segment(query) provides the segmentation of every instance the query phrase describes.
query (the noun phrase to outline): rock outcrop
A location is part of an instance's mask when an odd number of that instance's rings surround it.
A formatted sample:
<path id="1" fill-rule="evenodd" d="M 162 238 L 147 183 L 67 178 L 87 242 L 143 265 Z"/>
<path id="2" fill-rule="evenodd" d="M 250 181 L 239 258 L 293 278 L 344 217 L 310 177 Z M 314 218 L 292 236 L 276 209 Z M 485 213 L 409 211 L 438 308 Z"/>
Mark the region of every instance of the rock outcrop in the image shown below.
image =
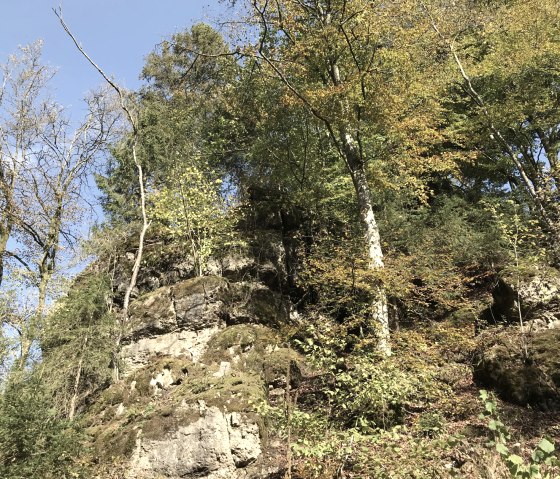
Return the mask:
<path id="1" fill-rule="evenodd" d="M 552 268 L 539 274 L 535 274 L 528 277 L 518 277 L 514 275 L 504 275 L 498 279 L 492 291 L 493 302 L 491 306 L 482 312 L 480 320 L 483 324 L 494 325 L 503 323 L 512 324 L 519 324 L 520 318 L 524 321 L 536 321 L 535 327 L 539 328 L 553 326 L 556 321 L 560 321 L 560 273 Z"/>
<path id="2" fill-rule="evenodd" d="M 560 408 L 560 327 L 549 329 L 544 329 L 535 333 L 523 335 L 518 328 L 510 328 L 499 330 L 489 330 L 481 335 L 474 359 L 474 377 L 480 385 L 493 389 L 504 399 L 522 405 L 529 405 L 541 409 L 550 410 Z"/>
<path id="3" fill-rule="evenodd" d="M 480 334 L 474 357 L 474 378 L 481 386 L 493 389 L 504 399 L 519 404 L 545 409 L 558 409 L 560 405 L 560 315 L 560 275 L 555 271 L 549 271 L 545 274 L 532 276 L 524 279 L 505 277 L 500 279 L 493 291 L 493 304 L 482 314 L 482 319 L 486 324 L 494 325 Z"/>
<path id="4" fill-rule="evenodd" d="M 301 357 L 280 344 L 278 328 L 289 321 L 289 305 L 278 282 L 271 281 L 273 276 L 278 277 L 278 266 L 269 257 L 266 261 L 238 256 L 213 263 L 213 275 L 183 278 L 172 284 L 161 285 L 162 281 L 152 281 L 153 290 L 146 289 L 129 307 L 129 319 L 122 337 L 121 359 L 124 367 L 123 380 L 107 389 L 89 412 L 90 431 L 95 438 L 100 457 L 111 458 L 123 464 L 124 478 L 154 479 L 205 478 L 210 479 L 275 478 L 283 469 L 282 456 L 273 440 L 262 441 L 266 433 L 263 419 L 256 413 L 257 405 L 283 395 L 286 384 L 286 372 L 290 367 L 292 382 L 300 379 Z"/>
<path id="5" fill-rule="evenodd" d="M 252 282 L 262 284 L 276 291 L 284 291 L 288 285 L 288 256 L 284 244 L 284 235 L 277 229 L 259 229 L 246 234 L 246 245 L 243 250 L 227 252 L 222 255 L 209 258 L 205 270 L 206 275 L 222 277 L 232 282 Z M 136 298 L 162 287 L 173 285 L 196 276 L 195 262 L 181 249 L 160 243 L 147 244 L 145 248 L 144 259 L 132 297 Z M 133 267 L 134 253 L 130 252 L 121 257 L 116 266 L 114 282 L 115 298 L 116 302 L 121 302 L 129 282 L 129 272 Z M 134 251 L 135 245 L 131 243 L 130 248 Z"/>
<path id="6" fill-rule="evenodd" d="M 185 356 L 194 361 L 198 361 L 204 352 L 208 341 L 219 331 L 229 325 L 236 324 L 255 324 L 276 325 L 285 324 L 289 315 L 289 305 L 281 294 L 273 291 L 261 283 L 229 283 L 226 279 L 215 276 L 206 276 L 188 279 L 171 286 L 163 287 L 147 294 L 130 305 L 130 317 L 123 339 L 122 356 L 126 367 L 125 374 L 145 365 L 153 355 Z"/>

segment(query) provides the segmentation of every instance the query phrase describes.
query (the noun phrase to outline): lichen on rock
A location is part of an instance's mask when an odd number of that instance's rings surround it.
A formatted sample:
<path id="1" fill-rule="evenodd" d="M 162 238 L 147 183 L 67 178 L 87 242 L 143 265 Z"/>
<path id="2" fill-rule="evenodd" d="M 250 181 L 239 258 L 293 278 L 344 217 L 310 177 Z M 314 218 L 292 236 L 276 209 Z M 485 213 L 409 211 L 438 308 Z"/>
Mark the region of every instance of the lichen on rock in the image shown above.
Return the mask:
<path id="1" fill-rule="evenodd" d="M 297 381 L 301 359 L 295 352 L 281 347 L 278 328 L 289 320 L 289 309 L 283 296 L 261 283 L 231 282 L 216 275 L 187 279 L 145 294 L 132 303 L 121 350 L 121 358 L 125 367 L 123 380 L 107 389 L 89 414 L 90 431 L 96 439 L 100 456 L 115 456 L 128 463 L 127 477 L 151 479 L 200 477 L 210 479 L 248 477 L 250 467 L 260 468 L 261 456 L 267 461 L 266 471 L 276 470 L 261 441 L 264 423 L 255 410 L 255 405 L 266 401 L 270 384 L 283 386 L 287 367 L 293 362 L 292 379 Z M 266 477 L 257 473 L 250 477 Z"/>

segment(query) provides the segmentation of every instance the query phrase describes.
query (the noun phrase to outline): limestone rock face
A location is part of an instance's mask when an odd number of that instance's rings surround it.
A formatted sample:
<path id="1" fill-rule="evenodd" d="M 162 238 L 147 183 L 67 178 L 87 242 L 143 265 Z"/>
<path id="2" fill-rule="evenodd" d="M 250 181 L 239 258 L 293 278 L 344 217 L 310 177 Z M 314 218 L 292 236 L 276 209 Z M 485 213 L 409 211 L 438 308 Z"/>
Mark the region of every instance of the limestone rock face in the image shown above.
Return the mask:
<path id="1" fill-rule="evenodd" d="M 129 321 L 123 338 L 122 357 L 126 366 L 125 375 L 147 364 L 150 358 L 155 355 L 160 356 L 185 357 L 196 362 L 202 357 L 209 341 L 215 334 L 228 325 L 237 324 L 254 324 L 277 325 L 285 323 L 289 317 L 289 308 L 287 302 L 280 293 L 273 291 L 263 284 L 246 282 L 230 283 L 224 278 L 213 276 L 207 276 L 188 279 L 171 286 L 165 286 L 147 294 L 131 304 Z"/>
<path id="2" fill-rule="evenodd" d="M 121 359 L 125 366 L 121 380 L 103 392 L 95 418 L 90 422 L 97 424 L 94 435 L 103 457 L 119 457 L 129 479 L 177 479 L 193 478 L 216 479 L 270 479 L 282 476 L 284 454 L 278 451 L 283 445 L 262 444 L 259 418 L 253 405 L 268 400 L 269 384 L 285 385 L 286 368 L 293 362 L 292 381 L 298 378 L 297 358 L 289 351 L 278 347 L 277 328 L 289 320 L 289 305 L 279 286 L 284 280 L 280 245 L 275 250 L 267 247 L 265 256 L 227 256 L 210 264 L 214 269 L 215 276 L 191 277 L 168 284 L 172 273 L 150 274 L 154 281 L 144 281 L 140 296 L 131 304 L 121 347 Z M 189 263 L 174 278 L 190 274 Z M 266 283 L 260 280 L 269 273 Z"/>
<path id="3" fill-rule="evenodd" d="M 277 291 L 283 290 L 287 285 L 288 271 L 290 267 L 287 262 L 291 255 L 286 251 L 285 238 L 280 229 L 259 229 L 247 238 L 246 248 L 242 251 L 224 251 L 222 255 L 210 258 L 207 262 L 204 274 L 222 277 L 232 281 L 251 281 L 260 282 Z M 169 245 L 164 246 L 156 244 L 145 244 L 144 257 L 145 263 L 141 269 L 132 295 L 133 299 L 162 287 L 171 285 L 196 277 L 196 268 L 195 261 L 184 248 L 174 248 Z M 135 257 L 133 251 L 136 245 L 130 244 L 130 251 L 122 257 L 117 265 L 113 283 L 117 303 L 121 303 L 130 280 L 129 276 Z"/>
<path id="4" fill-rule="evenodd" d="M 557 270 L 550 269 L 531 276 L 506 275 L 499 279 L 492 293 L 494 303 L 482 313 L 482 324 L 491 328 L 480 335 L 474 358 L 474 376 L 480 385 L 493 389 L 504 399 L 515 403 L 546 409 L 557 409 L 560 405 L 560 312 L 560 275 Z"/>
<path id="5" fill-rule="evenodd" d="M 226 278 L 231 281 L 238 282 L 250 281 L 259 282 L 275 290 L 281 290 L 286 284 L 288 275 L 286 261 L 286 253 L 281 233 L 271 230 L 266 232 L 261 232 L 261 235 L 249 244 L 249 250 L 247 254 L 240 254 L 232 253 L 220 258 L 210 258 L 207 265 L 208 273 Z"/>
<path id="6" fill-rule="evenodd" d="M 482 320 L 487 324 L 511 323 L 518 324 L 520 312 L 523 321 L 536 320 L 539 328 L 546 327 L 554 327 L 553 323 L 560 321 L 560 274 L 555 270 L 549 270 L 541 274 L 519 278 L 511 275 L 507 275 L 499 279 L 492 292 L 493 304 L 482 313 Z"/>
<path id="7" fill-rule="evenodd" d="M 227 287 L 227 282 L 222 278 L 213 276 L 195 278 L 177 284 L 172 287 L 172 294 L 178 327 L 183 330 L 192 330 L 197 331 L 216 326 L 221 321 L 223 304 L 220 293 Z"/>
<path id="8" fill-rule="evenodd" d="M 190 424 L 181 426 L 170 435 L 158 440 L 138 438 L 136 447 L 127 476 L 131 479 L 154 479 L 163 477 L 171 479 L 203 477 L 209 479 L 219 479 L 247 477 L 244 468 L 255 462 L 261 453 L 261 446 L 258 425 L 237 413 L 226 414 L 215 407 L 199 408 L 199 418 Z"/>
<path id="9" fill-rule="evenodd" d="M 170 288 L 165 287 L 155 291 L 143 299 L 133 302 L 130 307 L 130 320 L 128 326 L 127 336 L 150 336 L 167 333 L 177 328 L 176 316 Z"/>
<path id="10" fill-rule="evenodd" d="M 226 281 L 222 278 L 211 276 L 193 278 L 179 283 L 173 286 L 162 287 L 131 304 L 130 309 L 130 318 L 125 337 L 125 341 L 165 334 L 179 330 L 198 331 L 210 327 L 215 327 L 221 320 L 222 303 L 219 298 L 220 293 L 226 286 Z"/>
<path id="11" fill-rule="evenodd" d="M 189 279 L 172 286 L 163 287 L 146 295 L 131 304 L 129 321 L 123 338 L 122 357 L 126 367 L 125 374 L 129 374 L 147 363 L 153 355 L 184 356 L 196 362 L 202 355 L 210 338 L 223 327 L 223 303 L 221 299 L 228 283 L 222 278 L 209 276 Z"/>
<path id="12" fill-rule="evenodd" d="M 179 331 L 152 337 L 139 339 L 139 340 L 123 346 L 121 352 L 126 368 L 126 372 L 129 373 L 147 364 L 151 357 L 158 356 L 186 357 L 195 362 L 197 362 L 202 356 L 210 339 L 220 330 L 220 327 L 215 326 L 198 331 Z"/>

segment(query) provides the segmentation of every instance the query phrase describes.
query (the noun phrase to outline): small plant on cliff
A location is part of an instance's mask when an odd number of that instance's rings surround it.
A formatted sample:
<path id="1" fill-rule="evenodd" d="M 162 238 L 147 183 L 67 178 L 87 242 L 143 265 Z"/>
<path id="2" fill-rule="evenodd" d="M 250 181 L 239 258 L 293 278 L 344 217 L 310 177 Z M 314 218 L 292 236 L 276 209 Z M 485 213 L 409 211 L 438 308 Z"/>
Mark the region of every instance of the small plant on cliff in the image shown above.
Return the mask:
<path id="1" fill-rule="evenodd" d="M 489 420 L 487 427 L 492 432 L 493 438 L 489 443 L 489 446 L 494 447 L 497 452 L 510 471 L 512 477 L 516 479 L 551 479 L 557 475 L 560 464 L 557 457 L 554 444 L 547 438 L 542 439 L 532 453 L 530 458 L 527 460 L 512 451 L 508 444 L 511 438 L 510 434 L 507 428 L 501 420 L 497 410 L 497 404 L 495 396 L 487 391 L 481 389 L 480 397 L 484 405 L 484 411 L 480 414 L 481 418 Z"/>
<path id="2" fill-rule="evenodd" d="M 153 195 L 153 216 L 162 226 L 163 232 L 175 240 L 183 242 L 190 251 L 195 262 L 198 276 L 203 275 L 209 257 L 232 238 L 235 221 L 228 204 L 228 199 L 221 194 L 221 180 L 210 173 L 205 172 L 195 165 L 181 165 L 170 177 L 170 183 Z"/>

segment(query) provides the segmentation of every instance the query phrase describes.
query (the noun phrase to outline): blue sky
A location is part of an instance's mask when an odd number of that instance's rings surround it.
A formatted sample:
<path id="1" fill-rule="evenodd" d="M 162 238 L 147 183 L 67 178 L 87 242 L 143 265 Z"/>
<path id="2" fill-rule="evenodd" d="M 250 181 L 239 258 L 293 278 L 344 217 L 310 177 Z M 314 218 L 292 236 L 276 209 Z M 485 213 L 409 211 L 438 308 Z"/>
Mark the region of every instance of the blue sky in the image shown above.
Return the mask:
<path id="1" fill-rule="evenodd" d="M 2 19 L 0 29 L 0 63 L 4 63 L 8 55 L 15 52 L 19 45 L 24 45 L 39 39 L 44 41 L 43 58 L 45 62 L 60 69 L 53 82 L 54 96 L 64 106 L 78 106 L 85 93 L 101 84 L 102 80 L 89 64 L 83 59 L 62 29 L 52 11 L 52 7 L 62 6 L 64 18 L 85 49 L 104 70 L 126 88 L 133 89 L 139 86 L 138 76 L 144 63 L 144 58 L 162 39 L 199 21 L 210 21 L 223 12 L 226 7 L 215 0 L 93 0 L 3 0 L 1 9 Z"/>
<path id="2" fill-rule="evenodd" d="M 103 84 L 102 78 L 81 55 L 62 28 L 51 8 L 62 6 L 64 19 L 89 55 L 112 77 L 121 85 L 129 89 L 135 89 L 140 86 L 139 76 L 146 57 L 161 40 L 202 20 L 212 24 L 214 19 L 227 13 L 226 7 L 217 0 L 98 0 L 2 0 L 1 5 L 0 44 L 0 63 L 5 63 L 9 54 L 16 53 L 18 45 L 26 45 L 38 39 L 43 39 L 43 62 L 57 68 L 58 72 L 50 84 L 52 96 L 56 101 L 66 107 L 72 117 L 78 118 L 82 115 L 84 107 L 82 101 L 87 92 Z M 93 216 L 85 219 L 81 229 L 86 237 L 91 222 L 100 220 L 102 215 L 98 206 L 92 211 Z M 17 244 L 12 240 L 9 245 L 16 250 Z M 96 196 L 95 188 L 86 195 Z"/>

